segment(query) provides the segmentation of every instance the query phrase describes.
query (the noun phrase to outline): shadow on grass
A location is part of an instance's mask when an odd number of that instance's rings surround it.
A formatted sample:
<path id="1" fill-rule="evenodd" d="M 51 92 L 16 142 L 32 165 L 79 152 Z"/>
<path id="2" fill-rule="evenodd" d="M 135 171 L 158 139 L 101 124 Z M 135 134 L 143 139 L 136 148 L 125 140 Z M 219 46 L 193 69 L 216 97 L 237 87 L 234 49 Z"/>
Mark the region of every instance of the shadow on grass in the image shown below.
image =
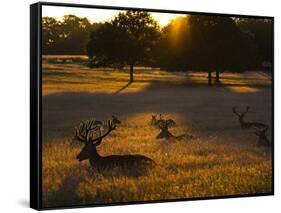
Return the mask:
<path id="1" fill-rule="evenodd" d="M 60 206 L 75 205 L 80 204 L 82 203 L 82 199 L 76 194 L 78 194 L 77 192 L 79 184 L 80 183 L 82 178 L 79 178 L 79 176 L 75 176 L 69 175 L 71 176 L 67 176 L 62 183 L 60 188 L 56 191 L 48 198 L 48 202 L 45 203 L 44 207 Z"/>
<path id="2" fill-rule="evenodd" d="M 43 104 L 43 136 L 50 138 L 54 136 L 59 137 L 68 137 L 73 133 L 73 128 L 83 120 L 94 118 L 102 120 L 109 118 L 114 114 L 122 118 L 137 113 L 147 113 L 156 112 L 165 114 L 174 113 L 181 114 L 183 119 L 190 123 L 194 123 L 196 130 L 206 132 L 206 126 L 210 121 L 214 123 L 211 129 L 216 129 L 220 122 L 217 109 L 220 109 L 220 116 L 225 116 L 231 120 L 227 125 L 223 126 L 224 129 L 230 127 L 231 122 L 235 122 L 233 115 L 230 111 L 231 107 L 241 104 L 253 106 L 258 106 L 256 114 L 264 120 L 267 115 L 264 116 L 265 108 L 265 103 L 271 104 L 271 93 L 268 89 L 272 85 L 254 85 L 265 88 L 254 93 L 237 93 L 226 87 L 231 86 L 246 86 L 240 83 L 232 84 L 224 84 L 209 86 L 207 81 L 198 82 L 191 79 L 186 79 L 182 81 L 159 81 L 155 80 L 150 82 L 149 86 L 137 92 L 127 93 L 122 92 L 132 84 L 128 83 L 112 94 L 105 93 L 89 92 L 66 92 L 56 93 L 44 96 L 42 100 Z M 219 89 L 224 88 L 224 90 Z"/>
<path id="3" fill-rule="evenodd" d="M 116 91 L 114 94 L 119 94 L 120 93 L 127 88 L 132 84 L 132 82 L 128 82 L 128 83 Z"/>

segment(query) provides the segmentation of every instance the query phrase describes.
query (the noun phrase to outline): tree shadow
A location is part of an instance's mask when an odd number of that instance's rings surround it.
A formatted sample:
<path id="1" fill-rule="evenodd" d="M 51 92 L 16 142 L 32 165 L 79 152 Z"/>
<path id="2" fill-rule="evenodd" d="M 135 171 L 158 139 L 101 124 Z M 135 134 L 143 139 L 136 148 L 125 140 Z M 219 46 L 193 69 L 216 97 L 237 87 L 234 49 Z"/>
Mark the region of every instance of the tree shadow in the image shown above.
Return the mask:
<path id="1" fill-rule="evenodd" d="M 118 94 L 122 92 L 124 90 L 130 86 L 131 83 L 132 85 L 132 82 L 128 82 L 128 83 L 119 89 L 115 92 L 114 93 L 114 94 Z"/>

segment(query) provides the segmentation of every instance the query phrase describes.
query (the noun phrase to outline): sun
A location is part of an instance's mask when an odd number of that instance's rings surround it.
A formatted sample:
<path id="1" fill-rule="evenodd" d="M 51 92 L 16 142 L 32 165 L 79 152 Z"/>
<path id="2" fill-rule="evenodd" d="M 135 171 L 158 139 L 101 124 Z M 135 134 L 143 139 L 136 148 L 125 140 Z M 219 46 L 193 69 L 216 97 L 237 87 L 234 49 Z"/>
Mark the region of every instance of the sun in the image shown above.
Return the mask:
<path id="1" fill-rule="evenodd" d="M 167 26 L 172 20 L 182 16 L 186 16 L 183 14 L 178 14 L 166 13 L 162 13 L 154 12 L 150 14 L 152 15 L 152 17 L 158 22 L 161 28 Z"/>

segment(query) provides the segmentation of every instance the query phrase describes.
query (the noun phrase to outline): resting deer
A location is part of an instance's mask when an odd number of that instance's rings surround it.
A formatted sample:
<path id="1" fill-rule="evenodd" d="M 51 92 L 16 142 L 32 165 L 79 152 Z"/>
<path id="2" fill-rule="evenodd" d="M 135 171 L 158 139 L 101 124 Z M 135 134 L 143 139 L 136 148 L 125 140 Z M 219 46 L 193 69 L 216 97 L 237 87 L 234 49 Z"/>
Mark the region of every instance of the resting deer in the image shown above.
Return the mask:
<path id="1" fill-rule="evenodd" d="M 257 122 L 246 122 L 244 119 L 245 116 L 248 112 L 250 108 L 251 107 L 247 106 L 246 109 L 247 110 L 241 113 L 238 113 L 235 106 L 234 108 L 233 106 L 232 110 L 234 114 L 238 116 L 238 118 L 241 128 L 245 129 L 250 128 L 256 127 L 259 128 L 265 128 L 266 126 L 265 124 Z"/>
<path id="2" fill-rule="evenodd" d="M 268 126 L 266 126 L 266 127 L 262 129 L 256 128 L 255 127 L 256 132 L 255 130 L 255 135 L 259 137 L 257 144 L 257 146 L 264 146 L 269 147 L 271 146 L 271 142 L 269 140 L 266 135 L 267 129 L 268 131 Z"/>
<path id="3" fill-rule="evenodd" d="M 167 119 L 169 120 L 163 120 L 163 123 L 162 121 L 160 125 L 159 123 L 159 127 L 161 131 L 156 138 L 159 139 L 164 139 L 181 140 L 185 139 L 189 140 L 193 138 L 194 137 L 188 134 L 184 134 L 177 136 L 173 135 L 169 130 L 169 126 L 170 127 L 174 125 L 174 121 L 171 119 Z"/>
<path id="4" fill-rule="evenodd" d="M 176 122 L 174 120 L 170 119 L 164 120 L 162 114 L 159 114 L 159 119 L 157 119 L 157 115 L 152 115 L 151 121 L 151 125 L 155 127 L 158 127 L 159 129 L 159 125 L 162 125 L 164 121 L 168 121 L 169 123 L 169 127 L 173 127 L 176 126 Z"/>
<path id="5" fill-rule="evenodd" d="M 107 120 L 107 128 L 106 132 L 102 134 L 101 130 L 99 125 L 94 125 L 95 120 L 92 120 L 81 123 L 80 125 L 76 130 L 74 135 L 75 135 L 76 140 L 84 144 L 82 151 L 77 155 L 77 158 L 80 162 L 84 160 L 89 160 L 91 166 L 95 172 L 102 174 L 121 175 L 137 177 L 140 176 L 147 175 L 150 169 L 151 169 L 155 166 L 155 162 L 151 159 L 145 156 L 141 155 L 116 155 L 102 156 L 98 153 L 97 148 L 102 142 L 102 140 L 112 132 L 116 127 L 112 120 Z"/>

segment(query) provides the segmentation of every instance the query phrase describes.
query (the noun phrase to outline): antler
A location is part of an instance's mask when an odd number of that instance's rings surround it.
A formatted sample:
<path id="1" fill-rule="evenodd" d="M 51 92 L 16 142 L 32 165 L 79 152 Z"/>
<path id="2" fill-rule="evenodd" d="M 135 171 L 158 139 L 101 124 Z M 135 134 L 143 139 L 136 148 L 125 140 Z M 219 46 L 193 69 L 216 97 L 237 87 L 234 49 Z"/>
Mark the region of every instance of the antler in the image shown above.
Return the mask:
<path id="1" fill-rule="evenodd" d="M 236 107 L 232 107 L 232 109 L 233 113 L 237 115 L 238 117 L 242 116 L 236 111 Z"/>
<path id="2" fill-rule="evenodd" d="M 93 139 L 94 138 L 88 138 L 90 139 L 89 142 L 91 143 L 96 142 L 95 145 L 99 145 L 104 137 L 105 137 L 112 131 L 116 129 L 116 124 L 115 126 L 111 120 L 108 120 L 107 123 L 107 128 L 108 126 L 106 133 L 101 136 L 98 137 Z"/>
<path id="3" fill-rule="evenodd" d="M 91 141 L 91 138 L 89 137 L 90 133 L 94 131 L 98 131 L 99 136 L 100 134 L 100 126 L 96 125 L 95 122 L 97 120 L 93 119 L 92 120 L 88 120 L 84 122 L 80 123 L 80 124 L 78 128 L 77 127 L 74 133 L 74 139 L 78 140 L 78 141 L 83 143 L 87 143 Z"/>
<path id="4" fill-rule="evenodd" d="M 247 114 L 250 108 L 248 105 L 246 108 L 246 111 L 241 114 L 241 116 L 245 116 L 246 112 Z"/>

